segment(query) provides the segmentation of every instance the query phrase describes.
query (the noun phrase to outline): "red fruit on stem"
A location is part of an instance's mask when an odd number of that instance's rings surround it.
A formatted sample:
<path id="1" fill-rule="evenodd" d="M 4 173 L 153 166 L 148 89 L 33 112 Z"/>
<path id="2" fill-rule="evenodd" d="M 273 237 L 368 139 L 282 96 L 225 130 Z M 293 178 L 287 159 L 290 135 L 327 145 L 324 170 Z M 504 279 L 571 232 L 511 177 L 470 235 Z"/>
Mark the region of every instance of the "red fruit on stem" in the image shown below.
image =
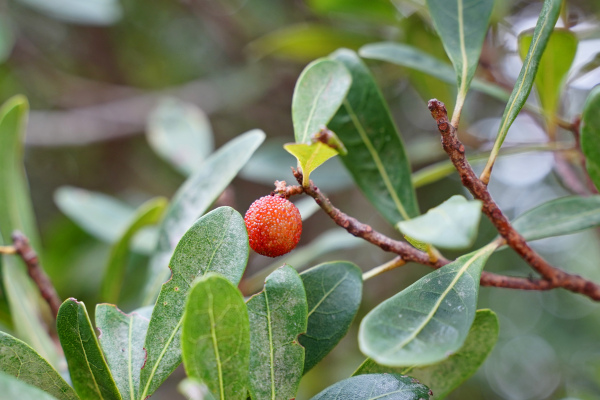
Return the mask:
<path id="1" fill-rule="evenodd" d="M 302 222 L 300 213 L 296 206 L 288 200 L 284 198 L 273 196 L 264 196 L 252 203 L 245 215 L 244 219 L 248 232 L 250 247 L 256 252 L 262 255 L 270 257 L 276 257 L 287 253 L 294 249 L 299 241 L 302 231 Z"/>

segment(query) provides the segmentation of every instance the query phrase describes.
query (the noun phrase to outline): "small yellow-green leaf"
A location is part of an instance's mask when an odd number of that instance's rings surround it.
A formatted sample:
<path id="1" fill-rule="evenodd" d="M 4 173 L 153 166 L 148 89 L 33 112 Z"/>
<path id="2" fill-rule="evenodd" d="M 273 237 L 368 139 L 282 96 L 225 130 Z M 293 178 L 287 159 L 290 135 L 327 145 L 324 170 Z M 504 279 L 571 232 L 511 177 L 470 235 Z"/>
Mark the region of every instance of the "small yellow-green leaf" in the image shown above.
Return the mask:
<path id="1" fill-rule="evenodd" d="M 577 37 L 570 31 L 557 29 L 551 34 L 543 54 L 539 62 L 538 70 L 535 79 L 535 86 L 538 93 L 541 105 L 547 120 L 551 122 L 558 110 L 561 91 L 568 73 L 575 57 L 578 43 Z M 527 32 L 519 36 L 519 52 L 522 59 L 525 59 L 533 38 L 533 32 Z"/>
<path id="2" fill-rule="evenodd" d="M 303 186 L 309 186 L 309 177 L 312 171 L 313 171 L 327 160 L 337 155 L 339 153 L 332 148 L 321 142 L 311 144 L 305 144 L 301 143 L 297 144 L 287 144 L 283 146 L 287 151 L 296 157 L 299 163 L 303 173 Z"/>

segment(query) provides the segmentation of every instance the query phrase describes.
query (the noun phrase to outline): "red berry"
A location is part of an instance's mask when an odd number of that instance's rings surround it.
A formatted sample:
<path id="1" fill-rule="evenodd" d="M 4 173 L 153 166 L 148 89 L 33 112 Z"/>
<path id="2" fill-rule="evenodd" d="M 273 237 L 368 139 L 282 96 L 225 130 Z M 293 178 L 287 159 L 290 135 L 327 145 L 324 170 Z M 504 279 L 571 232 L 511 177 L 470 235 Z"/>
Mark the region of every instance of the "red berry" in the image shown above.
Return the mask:
<path id="1" fill-rule="evenodd" d="M 245 215 L 244 219 L 248 231 L 250 247 L 256 252 L 262 255 L 272 257 L 276 257 L 287 253 L 294 249 L 299 241 L 302 231 L 302 222 L 300 213 L 296 206 L 288 200 L 280 197 L 272 196 L 265 196 L 252 203 Z"/>

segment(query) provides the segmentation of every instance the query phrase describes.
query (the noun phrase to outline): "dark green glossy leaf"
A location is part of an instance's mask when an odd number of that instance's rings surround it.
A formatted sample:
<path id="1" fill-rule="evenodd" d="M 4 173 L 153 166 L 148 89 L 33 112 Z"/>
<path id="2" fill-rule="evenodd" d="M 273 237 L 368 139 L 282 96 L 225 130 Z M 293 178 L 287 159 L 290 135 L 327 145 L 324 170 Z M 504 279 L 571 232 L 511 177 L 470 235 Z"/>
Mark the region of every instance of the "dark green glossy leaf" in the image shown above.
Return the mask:
<path id="1" fill-rule="evenodd" d="M 362 352 L 379 364 L 391 366 L 419 366 L 432 364 L 443 360 L 462 347 L 475 316 L 481 271 L 487 259 L 497 247 L 495 243 L 463 256 L 451 263 L 427 275 L 399 293 L 385 301 L 372 310 L 361 322 L 359 333 L 359 345 Z"/>
<path id="2" fill-rule="evenodd" d="M 581 119 L 581 146 L 585 157 L 587 170 L 589 175 L 597 188 L 600 190 L 600 84 L 592 89 L 586 101 Z"/>
<path id="3" fill-rule="evenodd" d="M 339 261 L 320 264 L 300 274 L 305 288 L 308 305 L 308 324 L 306 334 L 300 336 L 299 341 L 305 348 L 304 374 L 308 371 L 327 355 L 347 333 L 360 305 L 362 294 L 362 271 L 355 264 Z"/>
<path id="4" fill-rule="evenodd" d="M 312 398 L 312 400 L 339 400 L 343 399 L 362 400 L 373 400 L 377 399 L 396 400 L 425 400 L 430 398 L 431 393 L 427 387 L 419 383 L 414 381 L 411 377 L 394 374 L 368 374 L 356 376 L 346 379 L 331 386 Z"/>
<path id="5" fill-rule="evenodd" d="M 343 105 L 327 127 L 337 134 L 348 150 L 348 155 L 340 157 L 359 187 L 374 206 L 390 223 L 395 224 L 399 221 L 408 219 L 419 214 L 414 190 L 410 177 L 410 164 L 405 152 L 404 146 L 389 112 L 388 108 L 369 70 L 354 52 L 344 49 L 331 54 L 332 58 L 342 63 L 352 74 L 352 86 Z"/>
<path id="6" fill-rule="evenodd" d="M 438 206 L 431 209 L 424 214 L 411 220 L 398 222 L 398 227 L 403 233 L 411 238 L 421 242 L 428 243 L 438 247 L 450 249 L 461 249 L 471 247 L 476 238 L 481 214 L 482 201 L 477 200 L 467 201 L 463 196 L 455 195 Z"/>
<path id="7" fill-rule="evenodd" d="M 186 304 L 181 337 L 184 366 L 188 376 L 195 378 L 206 384 L 213 394 L 221 400 L 245 400 L 247 396 L 250 345 L 248 311 L 241 293 L 228 279 L 218 274 L 210 273 L 197 281 L 192 287 Z"/>
<path id="8" fill-rule="evenodd" d="M 99 304 L 96 308 L 95 318 L 97 327 L 100 333 L 99 340 L 108 365 L 114 377 L 115 382 L 124 400 L 137 400 L 139 396 L 140 372 L 145 360 L 144 342 L 149 322 L 147 318 L 136 312 L 125 314 L 115 306 L 111 304 Z"/>
<path id="9" fill-rule="evenodd" d="M 361 57 L 389 62 L 426 73 L 444 82 L 455 84 L 456 78 L 452 66 L 424 52 L 417 48 L 400 43 L 387 42 L 369 44 L 362 47 L 359 53 Z M 507 101 L 510 94 L 500 87 L 475 78 L 472 82 L 472 89 L 476 90 L 503 101 Z"/>
<path id="10" fill-rule="evenodd" d="M 538 67 L 548 41 L 552 33 L 560 12 L 562 0 L 545 0 L 533 34 L 533 39 L 523 63 L 522 67 L 506 107 L 502 116 L 496 140 L 489 160 L 481 176 L 484 182 L 488 183 L 493 165 L 510 127 L 522 108 L 526 102 L 533 85 Z"/>
<path id="11" fill-rule="evenodd" d="M 569 71 L 574 59 L 578 44 L 577 38 L 571 31 L 565 30 L 554 30 L 547 43 L 546 48 L 539 62 L 537 73 L 535 77 L 535 85 L 543 111 L 546 117 L 551 123 L 557 112 L 562 89 Z M 533 36 L 532 32 L 523 33 L 519 38 L 519 52 L 522 59 L 525 59 L 527 52 L 531 45 Z"/>
<path id="12" fill-rule="evenodd" d="M 221 207 L 200 218 L 185 234 L 179 242 L 169 264 L 173 275 L 163 286 L 152 314 L 144 347 L 147 352 L 147 359 L 141 372 L 140 399 L 153 393 L 156 389 L 173 371 L 181 362 L 180 340 L 185 301 L 187 295 L 195 278 L 211 272 L 220 273 L 235 284 L 239 282 L 246 266 L 249 253 L 248 237 L 244 220 L 238 212 L 228 207 Z"/>
<path id="13" fill-rule="evenodd" d="M 4 103 L 0 109 L 0 189 L 0 224 L 0 235 L 7 246 L 14 230 L 19 230 L 27 236 L 36 252 L 41 250 L 23 162 L 23 146 L 26 120 L 29 107 L 26 98 L 17 95 Z M 17 336 L 29 344 L 53 365 L 58 365 L 58 356 L 55 347 L 47 333 L 47 329 L 42 322 L 41 298 L 38 290 L 31 281 L 21 260 L 15 256 L 0 256 L 3 260 L 2 265 L 3 296 L 6 296 Z"/>
<path id="14" fill-rule="evenodd" d="M 284 146 L 285 150 L 296 157 L 303 173 L 303 186 L 309 186 L 309 177 L 312 172 L 329 159 L 337 155 L 337 151 L 322 142 L 317 142 L 313 144 L 288 144 Z"/>
<path id="15" fill-rule="evenodd" d="M 246 133 L 232 140 L 223 146 L 209 157 L 198 171 L 187 179 L 174 196 L 159 227 L 159 237 L 156 250 L 150 262 L 144 302 L 146 306 L 155 300 L 163 282 L 168 279 L 168 263 L 179 240 L 198 218 L 204 214 L 223 191 L 227 187 L 265 138 L 265 133 L 257 129 Z"/>
<path id="16" fill-rule="evenodd" d="M 435 27 L 441 39 L 445 49 L 455 69 L 458 89 L 456 109 L 459 115 L 472 79 L 478 64 L 484 39 L 487 32 L 494 1 L 490 0 L 426 0 Z"/>
<path id="17" fill-rule="evenodd" d="M 160 220 L 168 203 L 165 198 L 160 197 L 149 200 L 140 206 L 131 220 L 130 224 L 121 237 L 112 247 L 101 288 L 100 295 L 102 300 L 107 302 L 114 303 L 118 302 L 124 279 L 127 265 L 128 253 L 131 241 L 138 231 L 146 226 L 157 224 Z"/>
<path id="18" fill-rule="evenodd" d="M 320 59 L 314 61 L 307 66 L 297 80 L 292 100 L 292 117 L 296 144 L 311 144 L 311 136 L 318 133 L 322 127 L 327 125 L 342 103 L 350 87 L 352 79 L 349 73 L 343 65 L 335 61 L 327 59 Z"/>
<path id="19" fill-rule="evenodd" d="M 0 372 L 0 391 L 3 399 L 35 400 L 61 400 L 40 389 L 10 375 Z"/>
<path id="20" fill-rule="evenodd" d="M 255 40 L 248 45 L 248 50 L 254 57 L 259 58 L 272 55 L 278 57 L 306 63 L 325 56 L 341 47 L 356 49 L 367 43 L 372 42 L 376 37 L 320 24 L 302 23 L 285 27 L 271 32 Z"/>
<path id="21" fill-rule="evenodd" d="M 587 197 L 571 196 L 552 200 L 526 212 L 517 218 L 512 223 L 513 227 L 527 240 L 535 240 L 555 236 L 565 235 L 573 233 L 600 225 L 600 195 Z"/>
<path id="22" fill-rule="evenodd" d="M 190 175 L 199 169 L 204 161 L 214 149 L 214 140 L 211 125 L 205 113 L 193 104 L 184 102 L 174 98 L 167 98 L 162 101 L 152 113 L 149 118 L 147 129 L 147 139 L 154 151 L 185 175 Z"/>
<path id="23" fill-rule="evenodd" d="M 11 375 L 28 384 L 42 389 L 59 400 L 78 400 L 79 398 L 71 386 L 69 386 L 56 370 L 32 348 L 24 342 L 0 331 L 0 371 L 6 374 Z"/>
<path id="24" fill-rule="evenodd" d="M 499 332 L 498 320 L 495 313 L 490 310 L 478 310 L 473 323 L 464 344 L 459 351 L 438 364 L 422 367 L 389 367 L 380 365 L 368 358 L 353 375 L 380 373 L 397 373 L 403 375 L 409 375 L 425 384 L 433 391 L 436 400 L 440 400 L 444 398 L 475 373 L 490 353 L 497 341 Z"/>
<path id="25" fill-rule="evenodd" d="M 105 360 L 84 304 L 70 297 L 60 307 L 57 318 L 57 329 L 59 338 L 67 360 L 70 375 L 75 389 L 82 400 L 94 399 L 120 400 L 121 396 Z"/>
<path id="26" fill-rule="evenodd" d="M 290 266 L 283 266 L 267 277 L 263 291 L 255 295 L 247 302 L 250 324 L 250 393 L 253 400 L 272 399 L 288 399 L 295 398 L 304 368 L 304 349 L 298 342 L 298 335 L 305 332 L 307 328 L 307 300 L 302 280 L 296 271 Z"/>

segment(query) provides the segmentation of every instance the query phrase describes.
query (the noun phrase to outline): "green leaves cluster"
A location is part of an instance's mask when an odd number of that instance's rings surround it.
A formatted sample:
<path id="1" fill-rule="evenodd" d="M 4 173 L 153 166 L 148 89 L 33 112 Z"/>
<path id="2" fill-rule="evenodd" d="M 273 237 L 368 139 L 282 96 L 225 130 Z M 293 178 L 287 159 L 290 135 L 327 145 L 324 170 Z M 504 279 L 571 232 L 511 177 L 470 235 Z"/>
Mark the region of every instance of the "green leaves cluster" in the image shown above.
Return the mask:
<path id="1" fill-rule="evenodd" d="M 215 399 L 264 399 L 295 398 L 302 376 L 322 360 L 348 332 L 362 301 L 363 277 L 361 269 L 349 261 L 324 262 L 300 274 L 287 264 L 269 273 L 260 292 L 246 300 L 238 288 L 249 258 L 248 236 L 242 216 L 229 206 L 207 211 L 264 140 L 266 134 L 257 130 L 244 133 L 214 152 L 210 122 L 200 110 L 175 100 L 167 100 L 153 113 L 148 126 L 148 140 L 155 151 L 188 178 L 170 202 L 162 198 L 150 199 L 137 208 L 101 194 L 73 188 L 61 188 L 55 195 L 58 206 L 88 232 L 112 246 L 100 292 L 103 300 L 119 303 L 130 251 L 150 255 L 149 269 L 136 296 L 144 307 L 127 314 L 111 304 L 98 304 L 95 315 L 98 338 L 84 304 L 72 298 L 63 303 L 57 316 L 57 330 L 72 381 L 71 387 L 55 368 L 61 361 L 42 325 L 38 297 L 16 257 L 2 256 L 3 301 L 10 310 L 10 315 L 0 315 L 1 322 L 13 322 L 18 339 L 0 331 L 0 389 L 19 396 L 54 399 L 114 399 L 145 400 L 183 362 L 188 379 L 185 387 L 200 387 Z M 341 49 L 308 65 L 298 79 L 291 105 L 295 142 L 283 147 L 296 157 L 307 187 L 311 172 L 337 154 L 357 185 L 376 210 L 409 241 L 435 257 L 436 247 L 455 250 L 469 249 L 475 242 L 483 203 L 456 195 L 420 216 L 407 151 L 382 94 L 365 62 L 352 50 Z M 494 241 L 430 273 L 374 308 L 360 321 L 359 348 L 368 358 L 353 376 L 324 390 L 313 399 L 355 398 L 426 399 L 434 392 L 438 400 L 445 397 L 478 369 L 492 349 L 498 337 L 498 321 L 492 310 L 477 310 L 480 276 L 487 260 L 499 245 Z M 452 65 L 405 44 L 384 42 L 364 46 L 358 54 L 366 58 L 388 61 L 458 85 L 452 125 L 457 126 L 470 87 L 508 102 L 483 180 L 487 183 L 492 165 L 511 124 L 522 109 L 535 82 L 547 125 L 555 124 L 562 85 L 573 60 L 578 41 L 571 32 L 553 30 L 560 7 L 559 0 L 546 0 L 534 33 L 520 36 L 524 64 L 512 94 L 474 77 L 493 6 L 492 0 L 427 0 L 431 18 Z M 21 229 L 38 245 L 22 162 L 22 128 L 28 107 L 23 98 L 13 98 L 0 109 L 0 186 L 15 189 L 0 192 L 0 239 L 6 244 L 13 229 Z M 516 219 L 513 226 L 528 240 L 568 234 L 600 225 L 600 198 L 572 196 L 547 202 Z M 600 189 L 600 91 L 596 87 L 589 96 L 582 116 L 581 143 L 592 182 Z M 316 10 L 348 10 L 339 2 L 310 1 Z"/>

